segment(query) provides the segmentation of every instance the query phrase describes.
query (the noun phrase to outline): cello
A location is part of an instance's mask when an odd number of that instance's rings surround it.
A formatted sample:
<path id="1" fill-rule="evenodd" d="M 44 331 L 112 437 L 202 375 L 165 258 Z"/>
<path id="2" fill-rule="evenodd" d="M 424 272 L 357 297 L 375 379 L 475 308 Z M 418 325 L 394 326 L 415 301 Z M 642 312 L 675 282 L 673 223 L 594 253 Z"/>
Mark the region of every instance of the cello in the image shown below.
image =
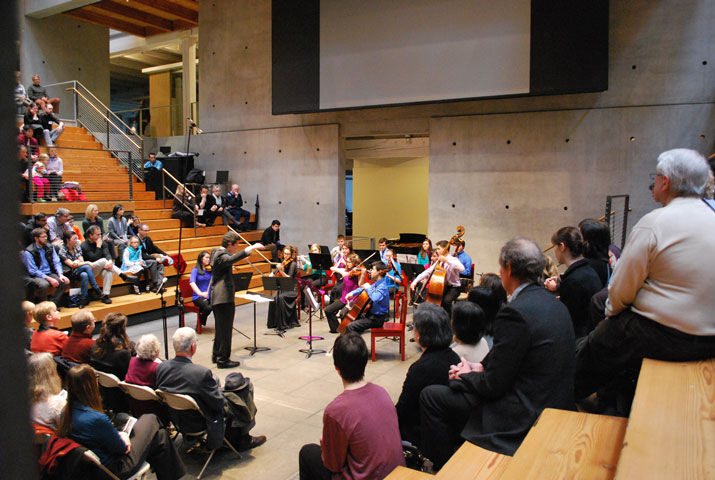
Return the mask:
<path id="1" fill-rule="evenodd" d="M 343 318 L 337 330 L 341 335 L 346 333 L 347 326 L 358 318 L 369 306 L 370 302 L 370 298 L 366 290 L 363 287 L 363 290 L 352 303 L 352 305 Z M 389 270 L 378 270 L 376 275 L 384 275 Z"/>
<path id="2" fill-rule="evenodd" d="M 441 306 L 444 293 L 447 269 L 438 263 L 437 263 L 430 277 L 427 281 L 429 285 L 426 292 L 425 301 L 436 305 Z M 457 233 L 450 239 L 445 251 L 441 254 L 445 256 L 450 254 L 450 247 L 458 242 L 465 232 L 464 226 L 457 226 Z"/>

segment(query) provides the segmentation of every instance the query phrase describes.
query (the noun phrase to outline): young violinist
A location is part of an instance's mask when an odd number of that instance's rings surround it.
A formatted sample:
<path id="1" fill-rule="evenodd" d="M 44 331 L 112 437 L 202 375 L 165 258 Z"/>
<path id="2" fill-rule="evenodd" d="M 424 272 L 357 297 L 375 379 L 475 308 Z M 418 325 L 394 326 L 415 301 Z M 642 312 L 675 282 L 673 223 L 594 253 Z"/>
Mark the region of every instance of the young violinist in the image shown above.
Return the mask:
<path id="1" fill-rule="evenodd" d="M 331 333 L 338 333 L 337 330 L 339 323 L 337 316 L 338 312 L 346 306 L 347 302 L 346 295 L 357 288 L 360 284 L 364 282 L 366 276 L 365 269 L 361 267 L 357 267 L 360 263 L 360 259 L 357 254 L 349 254 L 346 260 L 346 268 L 340 272 L 343 276 L 343 283 L 342 296 L 334 301 L 324 308 L 324 312 L 326 316 Z"/>
<path id="2" fill-rule="evenodd" d="M 395 293 L 402 281 L 402 268 L 395 258 L 394 250 L 388 248 L 385 253 L 386 263 L 386 268 L 389 269 L 385 277 L 391 297 Z"/>
<path id="3" fill-rule="evenodd" d="M 358 319 L 350 323 L 347 327 L 347 332 L 354 332 L 361 333 L 371 328 L 381 328 L 388 317 L 390 297 L 385 278 L 387 267 L 382 261 L 376 261 L 373 265 L 370 271 L 371 278 L 374 282 L 373 284 L 365 283 L 360 287 L 352 291 L 345 296 L 346 300 L 350 300 L 356 298 L 364 291 L 368 294 L 371 304 L 367 312 L 362 314 Z"/>
<path id="4" fill-rule="evenodd" d="M 452 303 L 459 295 L 461 289 L 461 285 L 459 275 L 464 269 L 464 265 L 455 257 L 449 253 L 449 241 L 443 240 L 436 243 L 436 250 L 438 254 L 437 262 L 433 264 L 413 280 L 409 288 L 413 289 L 422 280 L 431 277 L 437 265 L 439 265 L 446 270 L 444 281 L 444 288 L 441 305 L 450 315 Z"/>
<path id="5" fill-rule="evenodd" d="M 342 297 L 342 275 L 341 270 L 345 269 L 347 257 L 352 253 L 352 249 L 351 245 L 347 243 L 343 245 L 341 254 L 338 258 L 338 260 L 330 270 L 337 274 L 338 281 L 337 281 L 335 286 L 331 289 L 329 297 L 331 303 L 337 299 Z"/>
<path id="6" fill-rule="evenodd" d="M 276 296 L 274 301 L 269 304 L 267 327 L 281 331 L 299 326 L 296 307 L 298 293 L 296 289 L 292 291 L 282 292 Z M 295 278 L 297 274 L 297 261 L 296 263 L 297 249 L 290 245 L 283 248 L 283 261 L 277 265 L 271 275 Z"/>

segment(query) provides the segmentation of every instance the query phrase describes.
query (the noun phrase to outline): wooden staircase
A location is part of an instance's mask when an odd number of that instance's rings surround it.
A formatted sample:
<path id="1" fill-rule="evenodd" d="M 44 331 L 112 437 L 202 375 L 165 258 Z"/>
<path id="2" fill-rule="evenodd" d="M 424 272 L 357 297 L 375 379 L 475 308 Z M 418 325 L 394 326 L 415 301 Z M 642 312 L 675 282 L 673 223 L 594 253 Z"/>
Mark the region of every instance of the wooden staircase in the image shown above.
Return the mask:
<path id="1" fill-rule="evenodd" d="M 126 213 L 132 212 L 151 228 L 150 236 L 156 245 L 170 255 L 177 253 L 179 244 L 179 220 L 171 218 L 172 201 L 156 200 L 154 192 L 146 192 L 145 184 L 132 177 L 133 200 L 129 201 L 129 170 L 101 146 L 83 127 L 67 127 L 57 141 L 58 155 L 63 159 L 64 169 L 63 181 L 79 181 L 87 202 L 64 202 L 24 203 L 20 205 L 20 214 L 28 216 L 38 212 L 53 214 L 59 207 L 68 208 L 75 218 L 75 224 L 79 225 L 84 218 L 84 212 L 90 203 L 97 204 L 101 215 L 105 220 L 110 216 L 113 206 L 118 203 L 122 204 Z M 130 294 L 129 288 L 120 278 L 114 277 L 111 296 L 113 303 L 106 305 L 98 301 L 93 301 L 84 309 L 92 311 L 99 322 L 109 313 L 116 311 L 129 315 L 155 310 L 161 307 L 160 296 L 152 293 Z M 222 236 L 226 231 L 221 218 L 217 218 L 214 226 L 203 228 L 182 228 L 181 253 L 188 266 L 183 277 L 187 278 L 200 252 L 220 246 Z M 234 268 L 235 272 L 254 272 L 250 287 L 252 291 L 262 291 L 262 283 L 256 269 L 263 273 L 270 272 L 270 265 L 260 253 L 254 251 L 248 258 L 238 262 Z M 170 279 L 165 297 L 169 306 L 173 306 L 177 272 L 174 266 L 165 267 L 165 276 Z M 58 329 L 70 328 L 70 317 L 78 308 L 62 308 Z M 250 243 L 260 239 L 262 231 L 251 231 L 240 234 Z M 62 147 L 84 148 L 89 150 L 71 150 Z M 237 305 L 248 302 L 237 298 Z M 46 147 L 41 147 L 41 152 L 46 152 Z"/>

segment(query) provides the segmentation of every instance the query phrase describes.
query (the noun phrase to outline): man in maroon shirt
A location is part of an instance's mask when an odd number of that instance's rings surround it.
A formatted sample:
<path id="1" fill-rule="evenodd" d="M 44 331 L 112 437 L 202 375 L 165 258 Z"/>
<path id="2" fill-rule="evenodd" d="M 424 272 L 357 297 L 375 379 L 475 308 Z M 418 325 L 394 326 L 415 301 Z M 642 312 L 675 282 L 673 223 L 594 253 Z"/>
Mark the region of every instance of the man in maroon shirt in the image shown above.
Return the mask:
<path id="1" fill-rule="evenodd" d="M 92 334 L 95 326 L 95 319 L 91 311 L 81 310 L 74 313 L 71 318 L 72 331 L 63 348 L 61 358 L 78 363 L 89 363 L 90 357 L 90 351 L 95 342 L 92 338 Z"/>
<path id="2" fill-rule="evenodd" d="M 300 479 L 353 479 L 357 480 L 383 478 L 398 466 L 405 464 L 403 455 L 396 411 L 393 403 L 386 391 L 381 387 L 364 380 L 364 372 L 368 357 L 367 347 L 361 336 L 353 331 L 336 338 L 333 354 L 334 364 L 343 382 L 344 392 L 334 399 L 324 410 L 321 445 L 313 444 L 304 445 L 299 453 Z"/>

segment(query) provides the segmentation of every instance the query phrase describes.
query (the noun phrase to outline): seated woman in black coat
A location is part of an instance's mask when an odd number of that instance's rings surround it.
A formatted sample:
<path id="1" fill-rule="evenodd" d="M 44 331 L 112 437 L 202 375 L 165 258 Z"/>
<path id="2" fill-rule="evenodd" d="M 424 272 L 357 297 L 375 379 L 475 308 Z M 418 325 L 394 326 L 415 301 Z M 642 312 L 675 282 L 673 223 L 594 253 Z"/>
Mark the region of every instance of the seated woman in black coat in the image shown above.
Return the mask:
<path id="1" fill-rule="evenodd" d="M 428 303 L 424 303 L 417 308 L 414 314 L 414 334 L 415 342 L 422 348 L 423 352 L 420 358 L 410 366 L 404 382 L 401 394 L 396 405 L 400 431 L 402 439 L 414 444 L 420 445 L 420 411 L 419 400 L 421 391 L 427 386 L 436 384 L 447 385 L 450 366 L 458 364 L 461 358 L 450 348 L 452 337 L 449 315 L 442 307 Z"/>
<path id="2" fill-rule="evenodd" d="M 552 243 L 554 247 L 554 253 L 558 263 L 566 265 L 568 269 L 559 277 L 549 277 L 543 285 L 552 292 L 558 292 L 560 299 L 568 309 L 573 323 L 576 339 L 585 336 L 594 328 L 588 310 L 592 296 L 601 289 L 601 281 L 598 275 L 583 256 L 583 241 L 579 230 L 574 227 L 562 227 L 552 237 Z"/>
<path id="3" fill-rule="evenodd" d="M 102 326 L 99 337 L 91 350 L 90 363 L 94 368 L 103 372 L 113 374 L 121 380 L 124 380 L 128 369 L 131 357 L 135 355 L 134 348 L 128 337 L 126 332 L 127 318 L 124 314 L 117 312 L 112 312 L 105 317 Z"/>

